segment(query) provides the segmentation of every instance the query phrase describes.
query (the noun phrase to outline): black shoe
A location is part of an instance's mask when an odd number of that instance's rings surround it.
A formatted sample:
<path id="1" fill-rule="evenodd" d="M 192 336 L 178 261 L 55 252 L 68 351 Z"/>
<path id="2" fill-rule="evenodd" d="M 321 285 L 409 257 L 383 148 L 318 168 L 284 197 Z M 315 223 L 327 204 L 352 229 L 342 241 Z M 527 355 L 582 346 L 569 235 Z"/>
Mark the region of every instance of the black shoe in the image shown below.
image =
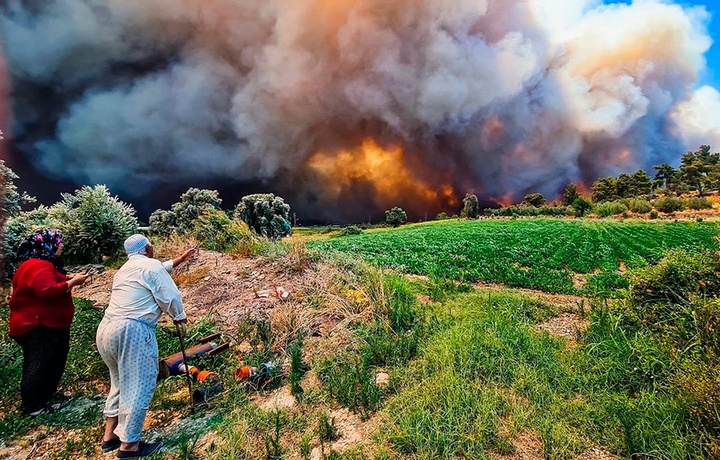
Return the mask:
<path id="1" fill-rule="evenodd" d="M 146 443 L 140 440 L 138 451 L 128 451 L 118 450 L 117 458 L 121 459 L 134 458 L 138 458 L 148 456 L 153 454 L 159 451 L 163 444 L 162 442 L 152 443 Z"/>
<path id="2" fill-rule="evenodd" d="M 121 446 L 121 442 L 119 438 L 115 438 L 115 439 L 107 441 L 103 441 L 101 445 L 101 449 L 103 453 L 107 453 L 113 451 L 117 449 Z"/>

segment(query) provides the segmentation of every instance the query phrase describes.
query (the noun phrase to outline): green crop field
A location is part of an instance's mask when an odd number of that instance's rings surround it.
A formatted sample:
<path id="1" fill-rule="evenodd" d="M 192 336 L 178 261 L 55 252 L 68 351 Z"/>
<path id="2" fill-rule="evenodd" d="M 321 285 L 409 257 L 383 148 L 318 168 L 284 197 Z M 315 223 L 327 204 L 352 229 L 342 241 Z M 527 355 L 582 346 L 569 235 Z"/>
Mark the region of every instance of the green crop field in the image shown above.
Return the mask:
<path id="1" fill-rule="evenodd" d="M 310 242 L 311 246 L 360 255 L 376 263 L 408 273 L 449 278 L 467 282 L 489 282 L 560 293 L 574 293 L 579 291 L 574 280 L 575 274 L 584 274 L 587 283 L 581 290 L 599 293 L 623 286 L 624 281 L 619 273 L 622 262 L 630 269 L 657 262 L 668 249 L 681 248 L 696 250 L 715 247 L 718 225 L 711 223 L 666 223 L 631 221 L 626 222 L 547 220 L 480 221 L 431 223 L 346 237 Z"/>

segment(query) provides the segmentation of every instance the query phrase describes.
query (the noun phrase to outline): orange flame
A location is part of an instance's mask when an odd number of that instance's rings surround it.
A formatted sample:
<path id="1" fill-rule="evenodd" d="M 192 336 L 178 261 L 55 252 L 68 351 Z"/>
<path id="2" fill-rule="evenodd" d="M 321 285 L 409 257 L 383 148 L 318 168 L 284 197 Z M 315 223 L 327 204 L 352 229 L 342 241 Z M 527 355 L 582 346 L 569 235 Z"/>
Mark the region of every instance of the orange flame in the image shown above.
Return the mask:
<path id="1" fill-rule="evenodd" d="M 510 206 L 514 204 L 513 197 L 512 193 L 508 192 L 499 198 L 493 198 L 492 201 L 501 206 L 506 207 Z"/>
<path id="2" fill-rule="evenodd" d="M 403 148 L 397 145 L 383 148 L 372 139 L 367 139 L 356 149 L 347 149 L 334 153 L 319 152 L 310 157 L 306 164 L 308 168 L 327 180 L 327 191 L 334 196 L 340 196 L 343 191 L 364 183 L 371 185 L 376 203 L 387 206 L 407 204 L 408 200 L 417 200 L 428 204 L 448 203 L 456 206 L 458 201 L 451 185 L 435 186 L 421 180 L 405 165 Z"/>

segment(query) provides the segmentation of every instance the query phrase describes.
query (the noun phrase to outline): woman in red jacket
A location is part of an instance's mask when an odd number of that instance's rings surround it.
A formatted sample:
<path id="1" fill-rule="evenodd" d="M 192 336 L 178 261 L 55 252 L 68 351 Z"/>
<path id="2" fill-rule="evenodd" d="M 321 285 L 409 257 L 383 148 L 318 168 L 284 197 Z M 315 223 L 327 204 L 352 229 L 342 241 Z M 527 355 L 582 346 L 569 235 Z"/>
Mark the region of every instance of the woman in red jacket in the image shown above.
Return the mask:
<path id="1" fill-rule="evenodd" d="M 34 416 L 50 413 L 60 407 L 49 404 L 57 390 L 57 386 L 63 374 L 69 349 L 70 327 L 75 313 L 71 293 L 72 286 L 82 285 L 89 276 L 83 275 L 68 276 L 62 266 L 62 236 L 59 230 L 38 230 L 21 244 L 18 253 L 22 262 L 13 277 L 12 284 L 13 289 L 10 301 L 9 335 L 19 344 L 23 352 L 23 371 L 21 383 L 21 411 L 27 415 Z"/>

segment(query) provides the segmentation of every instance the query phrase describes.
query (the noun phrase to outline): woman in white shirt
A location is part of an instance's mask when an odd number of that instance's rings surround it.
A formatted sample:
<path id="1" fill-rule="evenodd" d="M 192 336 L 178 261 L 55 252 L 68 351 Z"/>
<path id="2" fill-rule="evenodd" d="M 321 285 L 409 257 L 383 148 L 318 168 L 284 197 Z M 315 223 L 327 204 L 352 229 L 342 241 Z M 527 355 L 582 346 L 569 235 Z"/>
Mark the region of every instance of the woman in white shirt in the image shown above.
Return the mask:
<path id="1" fill-rule="evenodd" d="M 137 458 L 150 455 L 162 448 L 162 443 L 144 443 L 140 438 L 146 414 L 155 389 L 158 370 L 158 350 L 155 334 L 155 327 L 162 314 L 166 312 L 175 323 L 184 325 L 187 321 L 179 291 L 169 273 L 173 267 L 191 258 L 196 252 L 193 248 L 174 260 L 163 263 L 153 258 L 153 249 L 148 239 L 141 235 L 133 235 L 126 240 L 124 246 L 129 259 L 114 276 L 111 298 L 97 332 L 96 341 L 97 347 L 103 360 L 109 368 L 111 380 L 110 390 L 103 413 L 106 418 L 106 427 L 102 445 L 103 453 L 118 449 L 117 458 Z"/>

